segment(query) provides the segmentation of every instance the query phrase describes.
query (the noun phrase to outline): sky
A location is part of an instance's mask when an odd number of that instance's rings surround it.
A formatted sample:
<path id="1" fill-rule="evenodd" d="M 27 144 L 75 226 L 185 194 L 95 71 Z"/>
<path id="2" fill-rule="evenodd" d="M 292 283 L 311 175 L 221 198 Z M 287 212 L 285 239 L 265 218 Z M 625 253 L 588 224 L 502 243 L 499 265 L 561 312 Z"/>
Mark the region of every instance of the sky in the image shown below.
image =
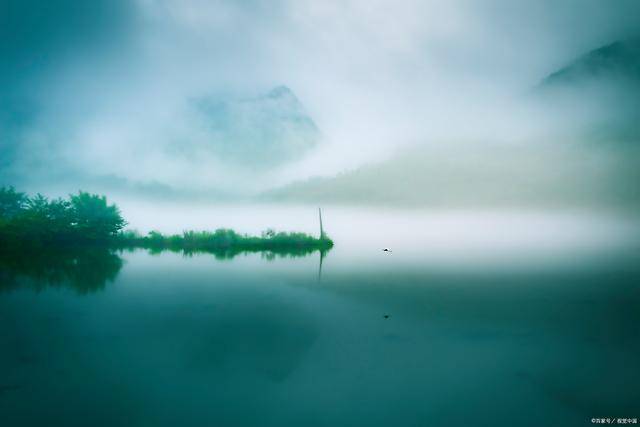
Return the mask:
<path id="1" fill-rule="evenodd" d="M 253 192 L 312 175 L 330 175 L 384 158 L 405 144 L 449 144 L 456 140 L 525 139 L 535 126 L 518 107 L 521 97 L 547 75 L 585 52 L 619 39 L 640 34 L 640 3 L 636 1 L 557 0 L 513 1 L 503 0 L 403 1 L 393 0 L 313 1 L 95 0 L 90 2 L 69 0 L 0 0 L 0 183 L 36 187 L 58 182 L 67 191 L 77 190 L 71 186 L 95 183 L 150 189 L 166 186 L 177 189 Z M 226 162 L 208 147 L 210 135 L 200 127 L 191 103 L 205 96 L 229 106 L 261 96 L 281 84 L 290 88 L 322 134 L 321 144 L 300 160 L 268 171 Z"/>

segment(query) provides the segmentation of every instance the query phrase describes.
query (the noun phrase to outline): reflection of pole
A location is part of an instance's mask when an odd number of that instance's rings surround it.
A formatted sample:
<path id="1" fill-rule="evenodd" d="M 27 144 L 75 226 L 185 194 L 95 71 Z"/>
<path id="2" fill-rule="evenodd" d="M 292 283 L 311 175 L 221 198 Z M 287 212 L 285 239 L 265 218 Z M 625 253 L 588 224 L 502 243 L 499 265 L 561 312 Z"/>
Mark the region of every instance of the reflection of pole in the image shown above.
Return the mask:
<path id="1" fill-rule="evenodd" d="M 319 265 L 318 276 L 318 281 L 322 280 L 321 279 L 321 278 L 323 259 L 325 255 L 325 250 L 322 248 L 319 249 L 320 255 Z M 320 240 L 323 240 L 325 237 L 322 220 L 321 208 L 319 206 L 318 211 L 319 215 L 320 235 Z"/>
<path id="2" fill-rule="evenodd" d="M 318 275 L 318 281 L 322 280 L 321 279 L 322 267 L 323 263 L 323 259 L 325 255 L 325 251 L 321 249 L 319 252 L 320 252 L 320 257 Z"/>

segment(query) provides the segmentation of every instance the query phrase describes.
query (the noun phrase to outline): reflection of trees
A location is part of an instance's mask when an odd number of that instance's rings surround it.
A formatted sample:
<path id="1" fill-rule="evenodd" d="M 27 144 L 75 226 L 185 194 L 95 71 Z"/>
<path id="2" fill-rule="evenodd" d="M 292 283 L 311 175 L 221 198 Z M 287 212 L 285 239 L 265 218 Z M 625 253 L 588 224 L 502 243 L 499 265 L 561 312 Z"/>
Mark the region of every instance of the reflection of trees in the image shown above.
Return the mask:
<path id="1" fill-rule="evenodd" d="M 114 281 L 123 264 L 122 258 L 112 251 L 105 248 L 95 248 L 80 248 L 52 250 L 18 251 L 3 251 L 0 255 L 0 291 L 26 287 L 39 291 L 49 287 L 71 288 L 81 295 L 101 290 L 105 287 L 106 283 Z"/>
<path id="2" fill-rule="evenodd" d="M 127 247 L 120 247 L 116 250 L 104 247 L 82 246 L 53 249 L 34 248 L 28 249 L 0 250 L 0 292 L 22 288 L 28 288 L 39 291 L 49 287 L 74 289 L 78 294 L 86 294 L 102 290 L 108 282 L 114 282 L 124 262 L 117 252 L 132 252 L 141 248 Z M 293 258 L 304 257 L 316 252 L 321 252 L 321 259 L 327 251 L 311 248 L 277 248 L 273 250 L 226 248 L 215 248 L 191 250 L 172 248 L 147 248 L 150 254 L 158 254 L 165 251 L 169 251 L 190 257 L 196 254 L 211 254 L 218 260 L 230 260 L 239 255 L 258 252 L 265 261 L 272 261 L 277 258 Z"/>
<path id="3" fill-rule="evenodd" d="M 272 261 L 278 258 L 299 258 L 308 256 L 316 252 L 326 253 L 328 250 L 309 247 L 305 247 L 299 248 L 295 247 L 285 248 L 277 248 L 268 250 L 260 248 L 248 248 L 222 247 L 189 249 L 176 247 L 148 247 L 147 249 L 151 255 L 157 255 L 165 251 L 181 254 L 187 257 L 191 257 L 197 254 L 210 254 L 214 256 L 217 261 L 230 260 L 239 255 L 243 255 L 253 253 L 260 253 L 263 260 Z M 121 250 L 130 250 L 134 248 L 122 247 Z"/>
<path id="4" fill-rule="evenodd" d="M 264 231 L 260 237 L 240 234 L 230 229 L 218 229 L 212 232 L 208 231 L 186 231 L 182 234 L 166 236 L 156 231 L 152 231 L 145 236 L 129 231 L 119 234 L 112 242 L 113 246 L 125 250 L 133 248 L 145 248 L 152 254 L 158 254 L 165 251 L 169 251 L 187 256 L 191 256 L 198 253 L 211 254 L 218 260 L 229 260 L 241 254 L 254 253 L 261 253 L 264 258 L 270 261 L 278 257 L 283 258 L 291 258 L 307 256 L 317 251 L 328 252 L 333 246 L 333 242 L 324 233 L 320 239 L 304 233 L 294 232 L 277 232 L 270 230 Z"/>

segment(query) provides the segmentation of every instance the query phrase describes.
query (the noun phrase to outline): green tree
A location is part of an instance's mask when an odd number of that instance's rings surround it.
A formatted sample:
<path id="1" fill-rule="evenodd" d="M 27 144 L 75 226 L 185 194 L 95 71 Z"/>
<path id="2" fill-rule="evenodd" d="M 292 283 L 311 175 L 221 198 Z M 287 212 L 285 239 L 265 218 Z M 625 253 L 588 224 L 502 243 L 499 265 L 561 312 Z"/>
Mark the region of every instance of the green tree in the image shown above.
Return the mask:
<path id="1" fill-rule="evenodd" d="M 29 199 L 25 193 L 18 192 L 17 193 L 13 187 L 0 187 L 0 218 L 8 219 L 20 214 L 26 207 Z"/>
<path id="2" fill-rule="evenodd" d="M 74 227 L 81 236 L 94 239 L 105 239 L 116 235 L 126 224 L 117 206 L 113 204 L 109 205 L 105 196 L 95 195 L 80 191 L 77 195 L 70 195 L 70 202 Z"/>

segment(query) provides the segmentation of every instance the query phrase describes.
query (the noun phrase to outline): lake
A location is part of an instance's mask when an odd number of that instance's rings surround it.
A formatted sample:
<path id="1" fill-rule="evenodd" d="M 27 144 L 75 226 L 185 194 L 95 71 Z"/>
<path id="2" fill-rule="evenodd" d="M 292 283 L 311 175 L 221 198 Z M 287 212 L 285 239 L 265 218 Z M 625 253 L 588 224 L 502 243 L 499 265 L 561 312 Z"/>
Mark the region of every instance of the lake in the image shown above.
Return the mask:
<path id="1" fill-rule="evenodd" d="M 222 261 L 207 253 L 189 256 L 168 252 L 85 253 L 49 266 L 35 257 L 28 266 L 5 263 L 0 275 L 0 415 L 0 426 L 438 426 L 442 425 L 493 426 L 589 425 L 594 417 L 640 417 L 640 222 L 635 218 L 608 213 L 385 210 L 377 211 L 326 207 L 323 212 L 325 227 L 336 246 L 322 258 L 318 252 L 305 257 L 275 257 L 257 252 Z M 269 227 L 318 233 L 315 208 L 262 206 L 159 208 L 133 202 L 122 207 L 133 228 L 166 232 L 226 226 L 253 233 Z"/>

